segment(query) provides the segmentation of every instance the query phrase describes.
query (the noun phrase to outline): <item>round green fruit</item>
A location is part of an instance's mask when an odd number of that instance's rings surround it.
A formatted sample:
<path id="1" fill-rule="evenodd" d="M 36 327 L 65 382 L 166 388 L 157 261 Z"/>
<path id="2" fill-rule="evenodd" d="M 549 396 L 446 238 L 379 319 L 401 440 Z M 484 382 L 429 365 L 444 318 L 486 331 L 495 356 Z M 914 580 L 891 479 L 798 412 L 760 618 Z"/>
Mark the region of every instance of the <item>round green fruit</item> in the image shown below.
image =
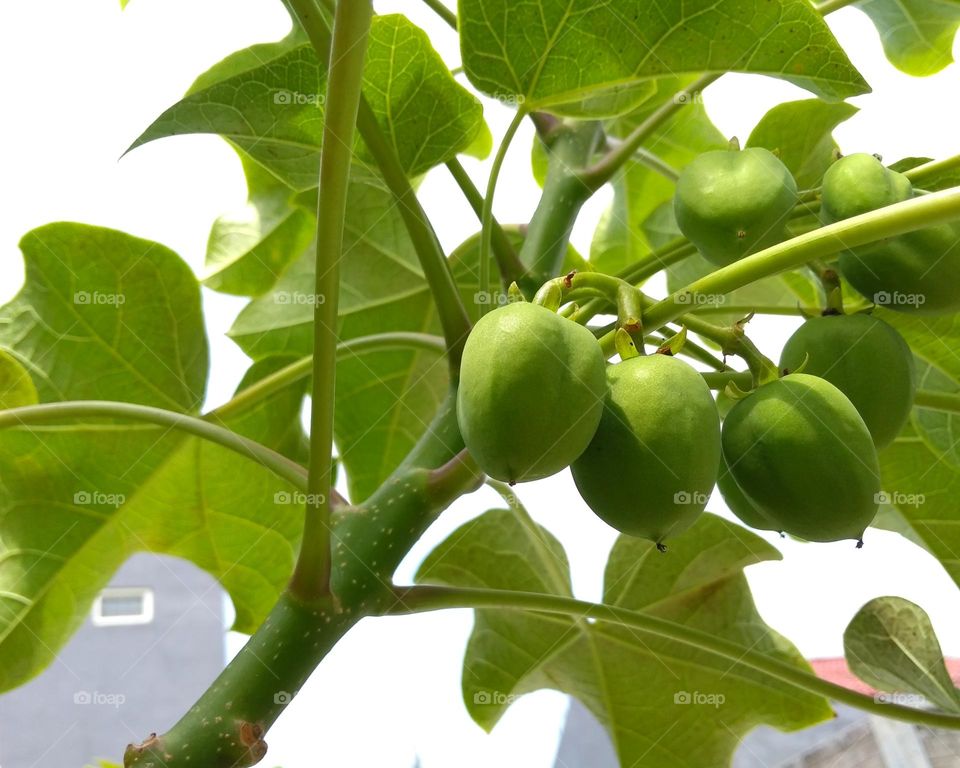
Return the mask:
<path id="1" fill-rule="evenodd" d="M 492 478 L 513 483 L 539 479 L 561 471 L 582 453 L 594 435 L 601 416 L 606 391 L 605 360 L 597 341 L 589 330 L 541 306 L 519 301 L 497 309 L 480 318 L 464 345 L 456 413 L 464 443 L 481 469 Z"/>
<path id="2" fill-rule="evenodd" d="M 744 494 L 735 481 L 721 452 L 721 459 L 717 482 L 717 487 L 721 495 L 731 512 L 742 522 L 752 528 L 760 530 L 780 531 L 780 526 L 760 509 Z"/>
<path id="3" fill-rule="evenodd" d="M 823 179 L 821 212 L 826 222 L 834 222 L 865 213 L 889 205 L 909 199 L 913 194 L 912 184 L 906 176 L 887 168 L 872 154 L 858 153 L 842 157 L 829 167 Z"/>
<path id="4" fill-rule="evenodd" d="M 942 314 L 960 311 L 960 228 L 954 224 L 945 224 L 925 228 L 842 252 L 839 258 L 840 272 L 856 290 L 875 303 L 899 311 L 920 314 Z M 888 169 L 873 155 L 855 154 L 840 159 L 829 168 L 823 179 L 821 216 L 827 224 L 910 199 L 914 195 L 912 186 L 907 176 Z"/>
<path id="5" fill-rule="evenodd" d="M 624 533 L 661 543 L 688 528 L 702 512 L 716 480 L 720 451 L 719 419 L 713 397 L 700 375 L 684 362 L 664 354 L 631 358 L 607 368 L 609 391 L 598 429 L 586 450 L 571 466 L 574 481 L 585 502 L 602 520 Z"/>
<path id="6" fill-rule="evenodd" d="M 701 154 L 683 169 L 677 182 L 674 203 L 677 223 L 683 235 L 696 245 L 705 258 L 719 265 L 729 264 L 748 254 L 777 243 L 783 238 L 787 219 L 798 199 L 796 182 L 789 170 L 774 154 L 763 148 L 749 148 L 742 150 L 718 150 Z"/>
<path id="7" fill-rule="evenodd" d="M 784 532 L 803 539 L 822 542 L 861 538 L 877 511 L 880 488 L 878 459 L 871 435 L 855 407 L 842 392 L 823 378 L 801 373 L 791 375 L 764 385 L 736 404 L 725 419 L 722 432 L 723 453 L 735 482 L 746 497 Z"/>
<path id="8" fill-rule="evenodd" d="M 796 371 L 806 362 L 803 372 L 823 378 L 838 388 L 854 405 L 866 424 L 877 447 L 882 448 L 892 442 L 901 431 L 909 416 L 915 393 L 915 372 L 913 356 L 907 343 L 895 329 L 883 321 L 865 314 L 818 317 L 808 320 L 787 341 L 780 360 L 780 369 L 785 372 Z"/>

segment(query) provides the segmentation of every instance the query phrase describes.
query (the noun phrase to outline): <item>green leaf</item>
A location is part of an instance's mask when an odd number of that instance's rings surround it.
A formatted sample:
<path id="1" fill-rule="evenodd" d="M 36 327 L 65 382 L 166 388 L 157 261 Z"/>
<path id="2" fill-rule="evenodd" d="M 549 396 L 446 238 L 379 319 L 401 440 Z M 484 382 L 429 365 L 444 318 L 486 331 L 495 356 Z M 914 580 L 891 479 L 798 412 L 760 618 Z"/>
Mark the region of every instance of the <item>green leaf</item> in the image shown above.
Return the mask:
<path id="1" fill-rule="evenodd" d="M 468 710 L 479 725 L 491 730 L 515 697 L 543 688 L 557 689 L 578 697 L 609 731 L 621 763 L 638 768 L 717 768 L 727 765 L 744 734 L 761 722 L 789 731 L 813 724 L 832 715 L 825 699 L 771 683 L 765 676 L 718 659 L 710 654 L 610 624 L 535 613 L 479 609 L 464 659 L 463 692 Z M 708 632 L 809 670 L 798 650 L 765 625 L 755 609 L 742 569 L 750 564 L 778 558 L 778 552 L 757 536 L 709 514 L 661 555 L 650 542 L 628 537 L 618 538 L 605 571 L 605 603 L 645 612 Z M 522 590 L 571 596 L 569 569 L 564 551 L 554 537 L 518 510 L 493 510 L 460 528 L 428 556 L 418 573 L 418 582 L 458 586 Z"/>
<path id="2" fill-rule="evenodd" d="M 29 371 L 42 401 L 73 399 L 125 400 L 185 412 L 198 412 L 204 396 L 207 371 L 207 346 L 196 278 L 176 254 L 159 244 L 113 230 L 73 223 L 53 223 L 30 231 L 20 242 L 25 262 L 25 285 L 12 301 L 0 309 L 0 346 L 9 349 Z"/>
<path id="3" fill-rule="evenodd" d="M 929 551 L 934 554 L 954 580 L 960 585 L 960 528 L 957 524 L 957 499 L 960 492 L 960 457 L 954 436 L 960 425 L 957 414 L 923 408 L 914 408 L 910 423 L 894 442 L 880 453 L 881 475 L 886 502 L 897 509 Z M 960 392 L 960 358 L 955 354 L 960 345 L 960 315 L 933 317 L 913 315 L 876 308 L 873 314 L 895 327 L 905 338 L 915 355 L 919 389 L 946 392 Z"/>
<path id="4" fill-rule="evenodd" d="M 334 432 L 349 484 L 351 501 L 358 502 L 367 497 L 404 457 L 429 422 L 446 392 L 448 380 L 445 362 L 435 354 L 422 350 L 389 350 L 351 356 L 338 361 Z M 436 311 L 410 239 L 388 190 L 380 179 L 355 166 L 349 187 L 341 282 L 339 337 L 344 340 L 386 331 L 439 332 Z M 313 252 L 307 250 L 290 265 L 272 289 L 252 301 L 239 315 L 229 335 L 254 359 L 275 355 L 305 356 L 312 353 L 312 329 L 315 271 Z"/>
<path id="5" fill-rule="evenodd" d="M 299 25 L 294 25 L 290 33 L 280 41 L 257 44 L 231 54 L 197 77 L 184 96 L 196 94 L 243 73 L 258 69 L 265 64 L 276 59 L 308 42 L 305 33 Z"/>
<path id="6" fill-rule="evenodd" d="M 44 668 L 84 619 L 94 598 L 128 556 L 140 550 L 187 558 L 216 577 L 235 601 L 237 630 L 250 632 L 259 624 L 290 577 L 302 522 L 302 504 L 292 487 L 249 458 L 177 431 L 136 423 L 92 419 L 31 427 L 24 425 L 0 431 L 0 690 L 21 684 Z M 128 399 L 185 411 L 198 409 L 208 371 L 198 285 L 185 265 L 167 248 L 119 232 L 72 224 L 54 224 L 30 232 L 23 241 L 28 273 L 23 292 L 1 310 L 3 339 L 33 376 L 43 400 Z M 305 382 L 275 394 L 225 423 L 232 430 L 294 456 Z M 279 360 L 256 365 L 244 379 L 247 384 L 276 368 Z M 91 300 L 73 304 L 73 295 L 86 290 Z"/>
<path id="7" fill-rule="evenodd" d="M 539 0 L 522 4 L 508 0 L 460 0 L 458 16 L 463 64 L 470 81 L 480 90 L 499 99 L 521 101 L 528 110 L 546 110 L 569 116 L 609 116 L 627 112 L 652 95 L 651 81 L 661 77 L 711 71 L 751 72 L 785 79 L 831 101 L 868 92 L 869 88 L 808 0 L 789 0 L 759 4 L 742 0 L 691 3 L 673 2 L 654 4 L 632 0 L 614 3 L 597 3 L 590 0 Z"/>
<path id="8" fill-rule="evenodd" d="M 802 190 L 816 186 L 833 160 L 833 153 L 838 147 L 832 136 L 833 130 L 841 123 L 857 113 L 859 109 L 847 103 L 828 103 L 815 99 L 779 103 L 766 113 L 754 129 L 747 142 L 747 147 L 760 147 L 779 152 L 780 158 L 792 173 Z"/>
<path id="9" fill-rule="evenodd" d="M 876 516 L 871 524 L 872 527 L 900 534 L 917 546 L 930 551 L 926 543 L 916 532 L 904 516 L 898 509 L 887 503 L 881 503 Z"/>
<path id="10" fill-rule="evenodd" d="M 293 190 L 256 164 L 241 151 L 240 155 L 248 185 L 249 199 L 245 209 L 218 217 L 212 226 L 207 246 L 205 286 L 229 294 L 252 296 L 264 293 L 274 285 L 292 261 L 307 250 L 315 236 L 316 216 L 295 201 Z"/>
<path id="11" fill-rule="evenodd" d="M 235 630 L 251 632 L 265 616 L 291 575 L 303 512 L 295 490 L 249 459 L 213 444 L 159 428 L 101 423 L 72 423 L 58 426 L 8 429 L 0 433 L 0 471 L 4 483 L 0 508 L 0 691 L 19 685 L 43 669 L 83 621 L 94 598 L 124 561 L 136 551 L 163 553 L 188 559 L 218 579 L 233 599 L 237 614 Z"/>
<path id="12" fill-rule="evenodd" d="M 925 76 L 935 74 L 953 62 L 952 50 L 954 38 L 960 23 L 960 4 L 952 0 L 862 0 L 855 5 L 870 17 L 878 31 L 887 57 L 893 65 L 905 73 L 916 76 Z"/>
<path id="13" fill-rule="evenodd" d="M 317 186 L 327 73 L 309 44 L 291 45 L 285 41 L 235 54 L 204 75 L 185 98 L 165 112 L 132 144 L 131 149 L 158 138 L 186 133 L 216 133 L 228 139 L 291 187 L 303 191 Z M 381 15 L 374 18 L 370 34 L 363 92 L 408 175 L 418 175 L 464 151 L 484 148 L 482 107 L 476 98 L 456 82 L 423 32 L 401 15 Z M 248 69 L 256 58 L 261 58 L 261 65 Z"/>
<path id="14" fill-rule="evenodd" d="M 642 226 L 655 210 L 664 203 L 672 200 L 675 187 L 674 182 L 639 162 L 629 162 L 613 181 L 614 199 L 598 226 L 591 246 L 590 263 L 597 270 L 609 273 L 616 273 L 641 258 L 654 248 Z M 711 122 L 699 100 L 694 100 L 658 128 L 645 144 L 645 148 L 679 171 L 702 152 L 727 147 L 727 140 Z M 610 124 L 609 129 L 616 136 L 623 136 L 647 117 L 652 110 L 690 83 L 690 79 L 665 78 L 657 82 L 658 94 L 641 109 Z"/>
<path id="15" fill-rule="evenodd" d="M 38 402 L 38 394 L 31 378 L 25 367 L 14 357 L 8 352 L 0 349 L 0 409 L 6 409 L 34 404 Z"/>
<path id="16" fill-rule="evenodd" d="M 881 691 L 892 693 L 917 693 L 943 710 L 960 713 L 960 693 L 954 685 L 945 664 L 940 645 L 928 616 L 921 607 L 900 597 L 880 597 L 872 600 L 862 607 L 851 621 L 844 633 L 845 654 L 851 670 L 863 681 Z"/>

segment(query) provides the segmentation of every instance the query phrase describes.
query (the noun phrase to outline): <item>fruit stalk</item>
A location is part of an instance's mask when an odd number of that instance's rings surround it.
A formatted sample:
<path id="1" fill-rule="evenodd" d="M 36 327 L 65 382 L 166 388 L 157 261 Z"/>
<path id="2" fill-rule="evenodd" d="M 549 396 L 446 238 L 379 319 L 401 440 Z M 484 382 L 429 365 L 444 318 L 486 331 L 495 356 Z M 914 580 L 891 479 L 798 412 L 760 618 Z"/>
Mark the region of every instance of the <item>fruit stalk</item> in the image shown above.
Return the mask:
<path id="1" fill-rule="evenodd" d="M 547 281 L 535 295 L 533 302 L 556 310 L 555 304 L 571 301 L 587 296 L 604 299 L 617 308 L 618 326 L 637 338 L 635 340 L 642 345 L 642 325 L 643 297 L 639 290 L 627 281 L 612 275 L 589 272 L 572 272 L 567 275 Z"/>
<path id="2" fill-rule="evenodd" d="M 482 295 L 490 295 L 490 254 L 493 231 L 493 200 L 500 171 L 510 145 L 526 114 L 522 107 L 516 111 L 499 146 L 491 167 L 481 213 L 481 234 L 479 252 L 479 289 Z M 479 308 L 481 316 L 487 312 L 488 304 L 481 303 Z"/>
<path id="3" fill-rule="evenodd" d="M 491 247 L 504 283 L 508 285 L 512 282 L 523 282 L 526 271 L 506 233 L 496 218 L 491 215 Z M 445 164 L 454 180 L 460 188 L 465 198 L 481 223 L 483 219 L 484 199 L 463 166 L 458 159 L 454 158 Z"/>

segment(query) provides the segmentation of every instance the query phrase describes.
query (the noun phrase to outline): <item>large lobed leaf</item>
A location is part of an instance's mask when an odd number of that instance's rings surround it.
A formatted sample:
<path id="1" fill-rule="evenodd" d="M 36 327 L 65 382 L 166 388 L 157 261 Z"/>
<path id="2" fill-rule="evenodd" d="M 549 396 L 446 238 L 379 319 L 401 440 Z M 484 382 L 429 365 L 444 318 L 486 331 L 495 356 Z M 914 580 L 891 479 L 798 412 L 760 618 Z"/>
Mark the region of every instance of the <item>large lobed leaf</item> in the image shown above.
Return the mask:
<path id="1" fill-rule="evenodd" d="M 445 361 L 429 351 L 400 349 L 350 356 L 338 362 L 335 421 L 335 434 L 340 456 L 347 474 L 351 498 L 356 503 L 366 498 L 399 463 L 425 429 L 446 392 L 448 378 Z M 349 187 L 341 273 L 340 320 L 339 337 L 343 340 L 389 331 L 435 332 L 440 329 L 435 309 L 411 242 L 388 189 L 379 178 L 356 166 Z M 275 283 L 241 311 L 229 334 L 254 360 L 280 354 L 301 357 L 311 354 L 315 271 L 313 250 L 308 248 L 295 259 Z"/>
<path id="2" fill-rule="evenodd" d="M 248 155 L 239 151 L 248 187 L 248 203 L 243 209 L 222 215 L 215 220 L 208 239 L 204 284 L 212 289 L 230 294 L 252 296 L 262 294 L 272 287 L 294 259 L 304 253 L 313 240 L 316 227 L 314 212 L 296 203 L 294 191 L 256 163 Z"/>
<path id="3" fill-rule="evenodd" d="M 258 46 L 254 55 L 245 50 L 232 55 L 201 77 L 185 98 L 167 110 L 132 144 L 131 149 L 156 139 L 186 133 L 214 133 L 224 136 L 294 189 L 305 190 L 317 187 L 327 70 L 310 45 L 291 37 L 279 43 Z M 370 32 L 363 90 L 381 127 L 407 173 L 414 176 L 467 150 L 485 152 L 490 147 L 479 101 L 457 83 L 432 46 L 426 34 L 401 15 L 375 16 Z"/>
<path id="4" fill-rule="evenodd" d="M 290 576 L 302 521 L 294 489 L 251 459 L 181 433 L 142 424 L 90 419 L 57 424 L 0 429 L 0 690 L 18 685 L 43 669 L 82 621 L 94 597 L 128 556 L 137 551 L 161 552 L 187 558 L 216 577 L 230 593 L 237 611 L 236 629 L 252 632 L 266 614 Z M 162 246 L 115 231 L 64 222 L 37 229 L 23 238 L 27 280 L 21 293 L 0 311 L 3 322 L 0 339 L 30 372 L 43 401 L 92 398 L 125 399 L 189 412 L 199 409 L 207 374 L 206 340 L 200 312 L 199 286 L 177 255 Z M 228 427 L 296 457 L 302 440 L 298 422 L 304 389 L 283 391 L 227 421 Z M 247 383 L 277 367 L 273 360 L 250 370 Z M 24 404 L 33 398 L 22 394 L 10 404 Z M 4 380 L 20 382 L 20 377 L 4 370 Z M 74 302 L 76 293 L 84 292 L 91 298 Z"/>
<path id="5" fill-rule="evenodd" d="M 960 425 L 960 415 L 916 406 L 912 414 L 911 422 L 900 436 L 880 454 L 882 482 L 887 502 L 897 509 L 929 551 L 935 555 L 955 581 L 960 584 L 960 506 L 960 453 L 956 436 Z M 960 315 L 937 317 L 904 314 L 878 308 L 873 313 L 894 326 L 909 343 L 917 361 L 918 388 L 935 392 L 960 393 Z"/>
<path id="6" fill-rule="evenodd" d="M 788 731 L 805 727 L 832 715 L 825 699 L 774 684 L 762 675 L 699 650 L 606 623 L 536 613 L 479 609 L 464 660 L 463 693 L 467 708 L 481 727 L 492 729 L 516 696 L 543 688 L 557 689 L 578 697 L 607 729 L 622 763 L 637 768 L 718 768 L 726 766 L 743 735 L 762 722 Z M 662 555 L 651 542 L 622 536 L 616 541 L 605 572 L 604 602 L 647 613 L 704 631 L 802 668 L 809 669 L 796 648 L 764 624 L 755 608 L 742 569 L 750 564 L 778 558 L 778 552 L 757 536 L 709 514 Z M 561 544 L 519 510 L 493 510 L 460 528 L 428 556 L 418 573 L 418 582 L 459 586 L 521 590 L 571 596 L 569 569 Z"/>
<path id="7" fill-rule="evenodd" d="M 610 116 L 630 111 L 652 94 L 651 82 L 657 78 L 709 71 L 752 72 L 782 78 L 833 101 L 870 90 L 809 0 L 787 0 L 759 3 L 747 0 L 640 2 L 596 2 L 592 0 L 459 0 L 459 20 L 462 56 L 466 73 L 476 88 L 498 98 L 523 102 L 526 108 L 574 116 Z"/>
<path id="8" fill-rule="evenodd" d="M 188 267 L 170 250 L 158 244 L 111 230 L 78 224 L 62 223 L 45 225 L 26 234 L 20 244 L 25 258 L 25 284 L 21 291 L 0 310 L 0 346 L 8 348 L 29 369 L 42 401 L 70 399 L 106 399 L 123 400 L 188 412 L 197 412 L 204 396 L 207 372 L 207 345 L 196 281 Z"/>

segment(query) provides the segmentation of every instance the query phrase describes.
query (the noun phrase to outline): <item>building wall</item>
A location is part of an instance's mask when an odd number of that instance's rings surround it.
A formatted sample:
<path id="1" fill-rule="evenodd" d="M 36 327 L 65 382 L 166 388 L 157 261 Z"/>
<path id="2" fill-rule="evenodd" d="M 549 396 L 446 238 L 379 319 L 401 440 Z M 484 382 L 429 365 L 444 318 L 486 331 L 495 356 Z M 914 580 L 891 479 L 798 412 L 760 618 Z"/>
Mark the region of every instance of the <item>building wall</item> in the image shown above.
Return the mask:
<path id="1" fill-rule="evenodd" d="M 225 661 L 223 593 L 215 579 L 184 560 L 140 553 L 126 563 L 111 582 L 111 587 L 152 587 L 154 594 L 154 620 L 145 625 L 95 626 L 88 619 L 48 669 L 30 683 L 0 696 L 0 768 L 76 768 L 101 757 L 120 762 L 124 746 L 168 729 L 184 713 L 221 670 Z"/>

